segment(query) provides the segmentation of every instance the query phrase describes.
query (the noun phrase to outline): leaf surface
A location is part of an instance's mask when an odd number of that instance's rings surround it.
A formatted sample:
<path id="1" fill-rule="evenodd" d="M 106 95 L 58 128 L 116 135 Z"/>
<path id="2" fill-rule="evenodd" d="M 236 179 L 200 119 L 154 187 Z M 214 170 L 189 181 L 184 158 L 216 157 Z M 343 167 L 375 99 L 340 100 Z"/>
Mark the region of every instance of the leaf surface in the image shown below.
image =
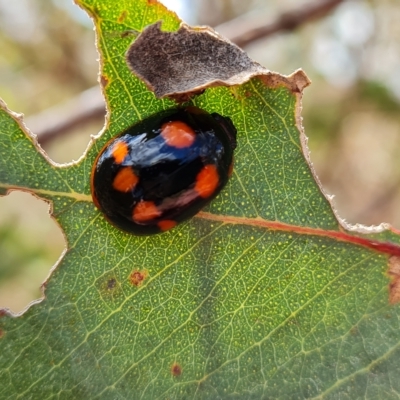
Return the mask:
<path id="1" fill-rule="evenodd" d="M 399 251 L 399 237 L 393 230 L 367 235 L 344 232 L 314 178 L 305 154 L 299 114 L 301 94 L 284 85 L 270 87 L 261 78 L 254 78 L 240 86 L 211 88 L 191 100 L 196 106 L 231 118 L 239 131 L 234 173 L 228 185 L 213 203 L 193 219 L 162 235 L 137 237 L 123 233 L 106 222 L 91 201 L 89 183 L 91 168 L 96 156 L 106 141 L 138 120 L 175 104 L 169 100 L 158 100 L 127 68 L 125 54 L 132 40 L 127 31 L 141 31 L 148 25 L 163 19 L 163 30 L 178 30 L 179 22 L 175 15 L 154 1 L 79 0 L 94 19 L 102 63 L 101 77 L 110 113 L 108 126 L 77 164 L 65 166 L 53 165 L 37 147 L 34 137 L 24 133 L 21 118 L 0 105 L 0 189 L 3 194 L 10 190 L 29 190 L 52 204 L 52 214 L 62 228 L 67 240 L 67 251 L 46 284 L 45 299 L 17 317 L 3 311 L 0 321 L 0 398 L 139 398 L 143 399 L 294 398 L 398 398 L 400 394 L 400 334 L 398 306 L 389 304 L 388 260 L 390 256 L 394 272 Z"/>

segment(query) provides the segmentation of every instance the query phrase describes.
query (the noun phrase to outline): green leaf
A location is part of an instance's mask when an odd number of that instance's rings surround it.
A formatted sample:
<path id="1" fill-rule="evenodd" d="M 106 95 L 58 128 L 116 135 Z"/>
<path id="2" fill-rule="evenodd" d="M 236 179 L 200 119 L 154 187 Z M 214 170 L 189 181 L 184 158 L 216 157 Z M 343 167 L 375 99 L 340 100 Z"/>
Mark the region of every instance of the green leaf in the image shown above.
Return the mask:
<path id="1" fill-rule="evenodd" d="M 262 78 L 254 78 L 240 86 L 211 88 L 193 99 L 193 105 L 231 117 L 238 130 L 238 145 L 235 155 L 235 170 L 229 184 L 213 203 L 193 219 L 164 234 L 148 237 L 135 237 L 119 231 L 106 222 L 91 201 L 89 182 L 91 167 L 98 152 L 107 140 L 135 122 L 175 103 L 168 100 L 158 100 L 127 68 L 124 55 L 132 40 L 127 31 L 142 31 L 145 26 L 163 19 L 163 29 L 174 31 L 180 26 L 176 16 L 154 1 L 79 0 L 94 19 L 102 61 L 101 75 L 110 112 L 108 125 L 83 158 L 73 165 L 61 166 L 52 164 L 38 148 L 34 137 L 24 133 L 21 118 L 0 105 L 0 190 L 4 195 L 9 189 L 28 190 L 52 203 L 53 215 L 65 233 L 68 249 L 46 284 L 44 301 L 31 306 L 23 315 L 16 317 L 5 311 L 0 319 L 0 398 L 139 398 L 143 399 L 292 398 L 398 398 L 400 394 L 400 352 L 399 307 L 389 304 L 389 282 L 393 302 L 398 284 L 399 237 L 392 229 L 368 235 L 344 232 L 314 178 L 299 125 L 300 94 L 284 84 L 269 86 Z M 390 255 L 390 278 L 386 275 Z"/>

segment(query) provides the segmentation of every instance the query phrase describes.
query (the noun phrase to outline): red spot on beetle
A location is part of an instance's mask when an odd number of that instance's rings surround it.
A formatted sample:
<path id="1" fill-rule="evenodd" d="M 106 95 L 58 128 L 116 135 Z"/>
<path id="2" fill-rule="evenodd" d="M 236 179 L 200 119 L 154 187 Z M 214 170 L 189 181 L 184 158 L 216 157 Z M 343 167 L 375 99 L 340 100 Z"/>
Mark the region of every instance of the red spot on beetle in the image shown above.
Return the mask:
<path id="1" fill-rule="evenodd" d="M 201 197 L 206 198 L 212 195 L 215 191 L 219 183 L 219 179 L 218 172 L 216 166 L 212 164 L 209 164 L 204 166 L 204 167 L 198 174 L 196 178 L 195 189 Z"/>
<path id="2" fill-rule="evenodd" d="M 169 146 L 181 149 L 189 147 L 194 143 L 196 136 L 194 130 L 190 126 L 185 123 L 181 121 L 172 121 L 162 125 L 161 130 L 161 135 Z"/>
<path id="3" fill-rule="evenodd" d="M 175 362 L 171 367 L 171 374 L 174 376 L 180 376 L 182 373 L 182 368 L 179 364 Z"/>
<path id="4" fill-rule="evenodd" d="M 140 270 L 135 270 L 130 274 L 129 279 L 130 283 L 135 286 L 138 287 L 142 285 L 143 281 L 147 278 L 148 274 L 149 273 L 145 270 L 139 271 Z"/>
<path id="5" fill-rule="evenodd" d="M 389 260 L 389 267 L 388 274 L 391 279 L 389 286 L 389 304 L 395 304 L 400 302 L 400 257 L 396 256 L 392 256 Z"/>
<path id="6" fill-rule="evenodd" d="M 158 224 L 157 224 L 161 231 L 163 231 L 163 232 L 171 229 L 177 225 L 176 221 L 172 220 L 165 220 L 158 222 Z"/>

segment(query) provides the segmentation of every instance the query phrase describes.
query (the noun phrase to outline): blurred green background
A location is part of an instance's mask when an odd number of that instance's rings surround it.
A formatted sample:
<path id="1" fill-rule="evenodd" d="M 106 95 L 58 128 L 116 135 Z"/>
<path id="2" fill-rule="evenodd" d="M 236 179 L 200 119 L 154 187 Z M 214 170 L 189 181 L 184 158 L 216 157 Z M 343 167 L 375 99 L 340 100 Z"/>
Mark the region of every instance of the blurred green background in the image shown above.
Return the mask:
<path id="1" fill-rule="evenodd" d="M 294 31 L 280 32 L 249 43 L 244 48 L 252 58 L 271 70 L 287 75 L 299 68 L 304 69 L 313 83 L 305 92 L 303 100 L 303 124 L 308 137 L 312 162 L 326 192 L 335 196 L 334 204 L 339 216 L 352 224 L 377 225 L 385 221 L 400 229 L 400 111 L 400 2 L 396 0 L 342 1 L 327 15 L 300 26 Z M 0 96 L 13 111 L 25 114 L 27 127 L 38 134 L 41 145 L 55 162 L 63 163 L 78 159 L 84 151 L 91 135 L 97 134 L 103 126 L 105 113 L 97 80 L 99 71 L 93 26 L 87 15 L 69 0 L 0 0 Z M 0 200 L 0 307 L 8 307 L 18 313 L 32 300 L 41 297 L 39 288 L 65 247 L 61 231 L 48 216 L 48 205 L 26 193 L 14 192 Z M 258 23 L 270 24 L 285 12 L 303 10 L 323 0 L 190 0 L 164 0 L 166 4 L 188 23 L 210 25 L 222 33 L 250 28 Z M 66 122 L 87 106 L 91 117 L 83 118 L 68 129 Z M 57 121 L 64 121 L 64 128 L 56 135 L 50 135 L 57 129 Z"/>

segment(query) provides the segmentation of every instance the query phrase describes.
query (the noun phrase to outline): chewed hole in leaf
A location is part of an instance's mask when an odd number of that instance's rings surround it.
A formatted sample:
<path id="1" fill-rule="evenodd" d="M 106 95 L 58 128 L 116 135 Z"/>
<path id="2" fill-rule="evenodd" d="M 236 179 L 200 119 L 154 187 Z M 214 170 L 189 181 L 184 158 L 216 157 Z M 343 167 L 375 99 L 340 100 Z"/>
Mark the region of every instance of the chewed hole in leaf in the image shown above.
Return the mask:
<path id="1" fill-rule="evenodd" d="M 61 230 L 49 215 L 49 206 L 46 202 L 42 201 L 27 193 L 13 191 L 8 196 L 0 197 L 0 308 L 9 308 L 15 313 L 22 311 L 32 301 L 43 297 L 40 288 L 49 273 L 50 269 L 59 258 L 66 245 Z"/>
<path id="2" fill-rule="evenodd" d="M 72 107 L 68 107 L 68 102 L 49 110 L 53 115 L 50 122 L 46 112 L 31 118 L 27 118 L 26 124 L 38 137 L 38 142 L 52 160 L 58 163 L 68 163 L 79 159 L 87 148 L 91 135 L 97 134 L 103 128 L 106 111 L 105 106 L 101 109 L 101 104 L 104 103 L 100 88 L 96 86 L 73 99 L 76 104 Z M 93 110 L 85 111 L 88 117 L 82 116 L 80 122 L 80 114 L 85 112 L 79 110 L 83 110 L 83 104 L 93 104 Z M 70 122 L 62 118 L 62 114 L 66 108 L 70 113 L 73 118 Z M 60 125 L 56 125 L 58 120 L 62 120 Z M 44 122 L 48 123 L 48 126 L 43 126 Z"/>
<path id="3" fill-rule="evenodd" d="M 97 83 L 98 71 L 97 53 L 93 25 L 87 13 L 68 1 L 46 2 L 46 8 L 35 0 L 23 6 L 14 2 L 2 10 L 0 45 L 2 49 L 2 78 L 13 77 L 1 80 L 0 89 L 0 97 L 14 110 L 24 114 L 26 126 L 36 135 L 41 146 L 48 154 L 50 158 L 59 163 L 71 162 L 80 158 L 87 146 L 91 135 L 97 134 L 104 124 L 105 108 L 101 90 Z M 11 13 L 12 24 L 6 29 L 7 12 Z"/>
<path id="4" fill-rule="evenodd" d="M 335 195 L 334 203 L 341 217 L 351 223 L 361 223 L 367 225 L 379 225 L 383 220 L 400 229 L 400 218 L 398 209 L 400 171 L 398 165 L 400 146 L 399 124 L 397 116 L 369 110 L 360 111 L 362 99 L 354 100 L 354 103 L 344 119 L 333 112 L 332 104 L 328 102 L 324 103 L 327 115 L 314 112 L 317 100 L 311 99 L 305 101 L 304 125 L 309 137 L 309 145 L 314 166 L 323 186 L 327 192 Z M 331 118 L 336 118 L 338 124 L 328 129 L 318 137 L 316 126 L 322 120 L 324 125 Z"/>

